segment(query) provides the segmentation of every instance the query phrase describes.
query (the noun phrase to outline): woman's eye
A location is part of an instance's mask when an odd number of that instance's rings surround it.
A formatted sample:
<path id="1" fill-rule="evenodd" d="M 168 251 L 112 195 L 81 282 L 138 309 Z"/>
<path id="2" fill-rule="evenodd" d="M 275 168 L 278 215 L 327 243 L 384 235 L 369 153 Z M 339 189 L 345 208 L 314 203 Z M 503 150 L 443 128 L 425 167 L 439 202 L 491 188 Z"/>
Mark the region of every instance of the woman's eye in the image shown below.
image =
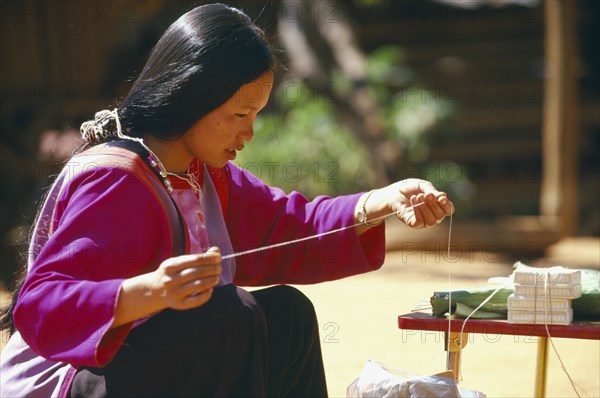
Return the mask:
<path id="1" fill-rule="evenodd" d="M 245 118 L 249 115 L 247 114 L 246 114 L 236 113 L 236 116 L 240 118 Z"/>

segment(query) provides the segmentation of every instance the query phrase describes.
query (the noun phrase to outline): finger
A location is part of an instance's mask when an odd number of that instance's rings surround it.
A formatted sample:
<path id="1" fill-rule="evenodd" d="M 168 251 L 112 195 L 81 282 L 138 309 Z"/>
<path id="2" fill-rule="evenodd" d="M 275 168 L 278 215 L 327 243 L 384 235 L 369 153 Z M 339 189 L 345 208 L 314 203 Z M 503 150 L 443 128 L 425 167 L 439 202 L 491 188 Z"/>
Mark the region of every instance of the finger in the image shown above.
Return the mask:
<path id="1" fill-rule="evenodd" d="M 211 246 L 206 252 L 205 254 L 220 254 L 220 248 L 216 246 Z"/>
<path id="2" fill-rule="evenodd" d="M 181 283 L 184 283 L 196 279 L 206 277 L 219 275 L 222 269 L 220 264 L 204 264 L 206 265 L 194 266 L 182 270 L 171 275 L 175 279 L 179 278 Z"/>
<path id="3" fill-rule="evenodd" d="M 432 209 L 431 203 L 432 203 L 433 196 L 431 194 L 426 197 L 425 193 L 417 195 L 418 200 L 425 202 L 426 204 L 418 207 L 421 213 L 423 220 L 424 225 L 429 227 L 434 226 L 437 222 L 437 218 Z"/>
<path id="4" fill-rule="evenodd" d="M 437 190 L 429 181 L 424 180 L 418 185 L 423 192 L 426 197 L 434 197 L 446 210 L 446 208 L 450 209 L 452 207 L 445 192 Z"/>
<path id="5" fill-rule="evenodd" d="M 212 262 L 213 262 L 217 259 L 220 259 L 221 255 L 220 250 L 217 246 L 211 246 L 206 252 L 202 253 L 197 253 L 192 255 L 190 255 L 195 257 L 195 261 L 199 261 L 201 262 L 204 260 L 208 260 Z M 186 256 L 181 256 L 184 257 Z"/>
<path id="6" fill-rule="evenodd" d="M 160 292 L 161 296 L 166 297 L 171 301 L 180 299 L 190 292 L 187 291 L 190 286 L 196 286 L 198 290 L 204 290 L 214 285 L 213 280 L 218 280 L 220 273 L 205 275 L 199 272 L 195 273 L 189 273 L 183 276 L 176 274 L 175 276 L 169 275 L 165 275 L 161 282 Z M 203 279 L 207 282 L 201 287 Z"/>
<path id="7" fill-rule="evenodd" d="M 222 261 L 220 250 L 218 247 L 214 246 L 210 248 L 205 252 L 205 253 L 201 255 L 201 264 L 220 264 Z"/>
<path id="8" fill-rule="evenodd" d="M 184 298 L 191 295 L 196 295 L 213 288 L 219 283 L 220 278 L 217 276 L 213 276 L 211 277 L 201 278 L 193 280 L 183 285 L 178 289 L 178 293 L 180 297 Z"/>
<path id="9" fill-rule="evenodd" d="M 453 204 L 449 199 L 446 193 L 442 191 L 437 191 L 434 187 L 434 192 L 431 192 L 437 200 L 438 203 L 444 211 L 446 216 L 453 214 L 455 209 Z"/>
<path id="10" fill-rule="evenodd" d="M 406 224 L 415 228 L 421 228 L 424 226 L 423 217 L 420 208 L 423 206 L 418 206 L 419 203 L 417 197 L 419 195 L 414 195 L 409 198 L 412 209 L 412 212 L 408 212 L 406 220 Z"/>
<path id="11" fill-rule="evenodd" d="M 184 269 L 198 266 L 219 264 L 222 262 L 220 252 L 208 249 L 210 250 L 205 253 L 200 253 L 183 255 L 171 258 L 167 260 L 163 263 L 165 268 L 170 272 L 168 273 L 178 272 Z"/>
<path id="12" fill-rule="evenodd" d="M 199 278 L 183 283 L 179 282 L 175 284 L 170 284 L 169 286 L 165 286 L 161 294 L 167 300 L 169 307 L 175 308 L 179 308 L 180 304 L 188 297 L 198 295 L 208 290 L 211 290 L 218 284 L 220 280 L 218 276 L 213 276 L 211 277 Z"/>
<path id="13" fill-rule="evenodd" d="M 185 254 L 181 256 L 173 257 L 165 261 L 168 268 L 174 271 L 178 271 L 186 268 L 198 266 L 202 265 L 217 264 L 221 262 L 221 254 L 212 252 L 210 253 L 205 253 Z"/>
<path id="14" fill-rule="evenodd" d="M 435 218 L 435 222 L 436 224 L 442 221 L 446 217 L 446 213 L 443 207 L 439 203 L 438 199 L 435 195 L 430 193 L 426 195 L 427 201 L 427 205 L 431 212 Z"/>
<path id="15" fill-rule="evenodd" d="M 438 203 L 441 205 L 445 212 L 448 216 L 453 214 L 455 209 L 453 204 L 446 196 L 442 196 L 438 198 Z"/>
<path id="16" fill-rule="evenodd" d="M 164 261 L 161 266 L 172 269 L 183 268 L 188 267 L 197 263 L 202 255 L 200 254 L 187 254 L 173 257 L 172 257 Z"/>
<path id="17" fill-rule="evenodd" d="M 434 194 L 438 192 L 439 192 L 433 185 L 430 181 L 424 180 L 420 180 L 419 184 L 419 188 L 422 193 L 426 195 L 429 194 Z"/>
<path id="18" fill-rule="evenodd" d="M 184 298 L 175 306 L 173 308 L 180 310 L 192 309 L 200 306 L 204 304 L 209 301 L 212 296 L 213 289 L 208 289 L 196 295 L 190 295 Z"/>

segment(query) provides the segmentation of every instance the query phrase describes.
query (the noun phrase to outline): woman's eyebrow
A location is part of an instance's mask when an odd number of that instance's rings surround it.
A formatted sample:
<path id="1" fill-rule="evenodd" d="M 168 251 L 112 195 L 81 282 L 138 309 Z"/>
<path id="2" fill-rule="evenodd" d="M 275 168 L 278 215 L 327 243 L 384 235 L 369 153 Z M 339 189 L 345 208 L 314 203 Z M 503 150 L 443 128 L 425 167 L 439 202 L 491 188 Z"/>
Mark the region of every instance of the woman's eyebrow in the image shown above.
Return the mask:
<path id="1" fill-rule="evenodd" d="M 243 110 L 248 110 L 258 112 L 265 108 L 267 106 L 262 107 L 250 104 L 240 104 L 238 108 L 238 109 Z"/>
<path id="2" fill-rule="evenodd" d="M 239 108 L 244 109 L 255 110 L 255 111 L 260 109 L 260 108 L 254 105 L 244 104 L 239 106 L 241 107 Z"/>

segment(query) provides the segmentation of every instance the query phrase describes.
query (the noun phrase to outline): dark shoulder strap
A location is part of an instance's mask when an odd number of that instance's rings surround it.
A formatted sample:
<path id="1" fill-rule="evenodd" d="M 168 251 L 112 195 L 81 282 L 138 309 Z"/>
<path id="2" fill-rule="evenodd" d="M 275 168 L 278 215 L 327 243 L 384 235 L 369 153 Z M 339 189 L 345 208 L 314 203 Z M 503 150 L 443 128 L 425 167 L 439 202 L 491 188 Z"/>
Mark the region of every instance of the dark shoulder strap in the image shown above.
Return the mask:
<path id="1" fill-rule="evenodd" d="M 137 154 L 144 162 L 157 178 L 162 182 L 164 179 L 154 167 L 150 164 L 149 159 L 150 154 L 146 148 L 141 144 L 135 141 L 131 140 L 114 140 L 106 143 L 107 146 L 112 147 L 116 147 L 128 150 Z"/>
<path id="2" fill-rule="evenodd" d="M 144 146 L 137 142 L 130 140 L 115 140 L 105 143 L 110 147 L 115 147 L 128 150 L 138 155 L 148 168 L 159 180 L 149 178 L 153 186 L 167 213 L 172 234 L 172 242 L 173 246 L 172 251 L 174 255 L 178 255 L 185 254 L 186 243 L 185 224 L 177 206 L 171 195 L 167 191 L 164 184 L 164 179 L 156 169 L 151 165 L 149 160 L 150 154 Z"/>

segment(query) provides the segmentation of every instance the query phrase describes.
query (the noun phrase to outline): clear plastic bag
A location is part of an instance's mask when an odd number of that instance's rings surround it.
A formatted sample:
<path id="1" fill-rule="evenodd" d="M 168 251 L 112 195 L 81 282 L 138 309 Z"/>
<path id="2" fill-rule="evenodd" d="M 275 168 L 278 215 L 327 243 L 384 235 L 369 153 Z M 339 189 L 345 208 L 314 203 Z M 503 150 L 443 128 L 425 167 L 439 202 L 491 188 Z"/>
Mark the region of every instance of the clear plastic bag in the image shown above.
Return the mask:
<path id="1" fill-rule="evenodd" d="M 402 370 L 392 368 L 375 361 L 369 360 L 358 378 L 349 385 L 346 392 L 346 397 L 351 398 L 394 398 L 398 397 L 417 398 L 428 397 L 451 398 L 485 398 L 485 395 L 478 391 L 461 389 L 455 382 L 450 373 L 437 375 L 421 376 L 412 374 Z"/>

